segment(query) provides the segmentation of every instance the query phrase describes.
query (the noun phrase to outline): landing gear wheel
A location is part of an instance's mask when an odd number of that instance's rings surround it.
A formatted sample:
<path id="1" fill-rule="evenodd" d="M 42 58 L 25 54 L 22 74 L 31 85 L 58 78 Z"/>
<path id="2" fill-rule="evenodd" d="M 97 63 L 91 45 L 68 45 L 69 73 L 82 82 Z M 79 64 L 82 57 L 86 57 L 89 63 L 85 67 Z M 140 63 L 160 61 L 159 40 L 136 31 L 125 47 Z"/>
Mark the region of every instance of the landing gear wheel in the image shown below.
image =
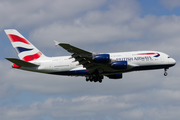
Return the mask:
<path id="1" fill-rule="evenodd" d="M 90 79 L 89 76 L 87 76 L 86 79 L 87 83 Z"/>
<path id="2" fill-rule="evenodd" d="M 167 76 L 169 74 L 166 72 L 165 71 L 164 76 Z"/>
<path id="3" fill-rule="evenodd" d="M 86 76 L 86 81 L 89 82 L 87 81 L 93 82 L 97 82 L 101 83 L 103 78 L 105 77 L 101 76 L 94 76 L 90 75 L 92 76 Z"/>
<path id="4" fill-rule="evenodd" d="M 165 71 L 164 76 L 167 76 L 168 75 L 166 71 L 167 71 L 167 68 L 165 68 L 164 71 Z"/>
<path id="5" fill-rule="evenodd" d="M 100 79 L 99 82 L 100 84 L 102 81 L 102 79 Z"/>

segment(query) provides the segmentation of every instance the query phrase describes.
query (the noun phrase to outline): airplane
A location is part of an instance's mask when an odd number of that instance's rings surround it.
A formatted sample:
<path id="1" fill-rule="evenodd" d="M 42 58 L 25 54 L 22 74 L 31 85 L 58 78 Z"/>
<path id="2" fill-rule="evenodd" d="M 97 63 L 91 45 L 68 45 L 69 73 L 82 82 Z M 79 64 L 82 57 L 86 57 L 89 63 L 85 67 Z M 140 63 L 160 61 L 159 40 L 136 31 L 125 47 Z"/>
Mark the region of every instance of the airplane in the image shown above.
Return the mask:
<path id="1" fill-rule="evenodd" d="M 15 29 L 8 29 L 4 30 L 8 37 L 12 45 L 15 49 L 20 59 L 14 58 L 5 58 L 13 63 L 12 68 L 35 72 L 50 74 L 56 75 L 77 76 L 84 76 L 86 79 L 86 81 L 95 82 L 99 82 L 101 83 L 104 76 L 108 77 L 110 79 L 120 79 L 124 76 L 121 74 L 128 72 L 145 70 L 164 69 L 164 75 L 167 76 L 167 69 L 175 65 L 176 61 L 168 55 L 162 52 L 154 51 L 137 51 L 127 52 L 105 53 L 95 53 L 84 50 L 71 45 L 66 43 L 60 43 L 55 40 L 55 45 L 60 46 L 70 53 L 71 53 L 71 56 L 51 57 L 47 57 L 41 52 L 23 36 Z"/>

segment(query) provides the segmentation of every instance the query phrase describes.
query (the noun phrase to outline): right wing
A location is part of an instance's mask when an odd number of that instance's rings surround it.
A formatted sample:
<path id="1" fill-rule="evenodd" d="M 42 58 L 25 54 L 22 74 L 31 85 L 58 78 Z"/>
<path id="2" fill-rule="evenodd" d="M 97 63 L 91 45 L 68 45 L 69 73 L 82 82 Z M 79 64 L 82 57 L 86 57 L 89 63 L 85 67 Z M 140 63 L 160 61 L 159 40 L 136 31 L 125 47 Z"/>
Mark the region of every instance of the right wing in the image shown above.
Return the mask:
<path id="1" fill-rule="evenodd" d="M 106 63 L 98 63 L 94 62 L 93 57 L 93 56 L 97 54 L 95 54 L 91 52 L 86 51 L 76 47 L 69 44 L 64 43 L 60 43 L 56 42 L 56 45 L 58 45 L 62 47 L 69 52 L 73 54 L 71 55 L 73 59 L 74 57 L 75 61 L 78 61 L 80 65 L 81 64 L 84 65 L 82 66 L 86 68 L 90 75 L 91 74 L 96 74 L 98 71 L 98 74 L 100 74 L 104 72 L 108 72 L 112 71 L 110 72 L 114 71 L 110 65 Z"/>

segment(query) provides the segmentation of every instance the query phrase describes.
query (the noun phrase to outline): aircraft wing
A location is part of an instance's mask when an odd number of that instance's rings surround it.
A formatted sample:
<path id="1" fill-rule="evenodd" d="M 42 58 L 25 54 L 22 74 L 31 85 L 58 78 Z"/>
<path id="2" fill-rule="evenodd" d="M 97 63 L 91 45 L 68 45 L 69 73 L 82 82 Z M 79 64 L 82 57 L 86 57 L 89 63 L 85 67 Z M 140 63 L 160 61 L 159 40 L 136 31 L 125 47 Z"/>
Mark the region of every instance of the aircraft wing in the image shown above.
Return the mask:
<path id="1" fill-rule="evenodd" d="M 105 63 L 95 63 L 92 58 L 93 58 L 93 55 L 95 55 L 91 52 L 89 52 L 85 50 L 75 47 L 69 44 L 63 43 L 59 43 L 57 44 L 57 41 L 56 44 L 57 46 L 58 45 L 64 48 L 66 50 L 71 53 L 73 54 L 71 55 L 73 59 L 74 57 L 75 61 L 77 61 L 85 67 L 89 73 L 90 74 L 95 74 L 97 72 L 101 74 L 103 72 L 114 71 L 110 65 Z"/>
<path id="2" fill-rule="evenodd" d="M 91 55 L 92 53 L 81 49 L 73 46 L 69 44 L 63 43 L 59 43 L 59 45 L 68 51 L 68 52 L 78 54 L 82 54 Z"/>

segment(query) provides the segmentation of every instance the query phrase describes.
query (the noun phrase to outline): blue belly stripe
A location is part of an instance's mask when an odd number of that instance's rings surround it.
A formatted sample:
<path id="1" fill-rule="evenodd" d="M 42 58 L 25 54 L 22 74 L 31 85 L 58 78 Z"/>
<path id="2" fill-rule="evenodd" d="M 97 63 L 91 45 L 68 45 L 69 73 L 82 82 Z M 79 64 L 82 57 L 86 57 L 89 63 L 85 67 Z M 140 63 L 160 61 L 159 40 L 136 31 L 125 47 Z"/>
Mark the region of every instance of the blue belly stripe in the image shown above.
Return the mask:
<path id="1" fill-rule="evenodd" d="M 77 70 L 73 71 L 69 71 L 59 72 L 54 72 L 48 74 L 64 75 L 89 75 L 88 71 L 84 70 Z"/>
<path id="2" fill-rule="evenodd" d="M 115 73 L 113 74 L 128 72 L 135 71 L 139 70 L 137 71 L 142 70 L 148 70 L 161 69 L 168 68 L 174 66 L 174 64 L 168 64 L 164 65 L 156 65 L 142 66 L 137 66 L 131 69 L 127 70 L 121 70 L 118 72 L 119 71 L 114 72 Z M 75 71 L 70 71 L 56 72 L 52 72 L 48 74 L 61 75 L 76 75 L 74 76 L 79 75 L 81 76 L 82 74 L 82 76 L 91 75 L 87 72 L 89 71 L 83 70 L 73 70 Z M 105 72 L 102 74 L 109 74 L 107 73 L 111 74 L 114 73 L 112 72 Z"/>

